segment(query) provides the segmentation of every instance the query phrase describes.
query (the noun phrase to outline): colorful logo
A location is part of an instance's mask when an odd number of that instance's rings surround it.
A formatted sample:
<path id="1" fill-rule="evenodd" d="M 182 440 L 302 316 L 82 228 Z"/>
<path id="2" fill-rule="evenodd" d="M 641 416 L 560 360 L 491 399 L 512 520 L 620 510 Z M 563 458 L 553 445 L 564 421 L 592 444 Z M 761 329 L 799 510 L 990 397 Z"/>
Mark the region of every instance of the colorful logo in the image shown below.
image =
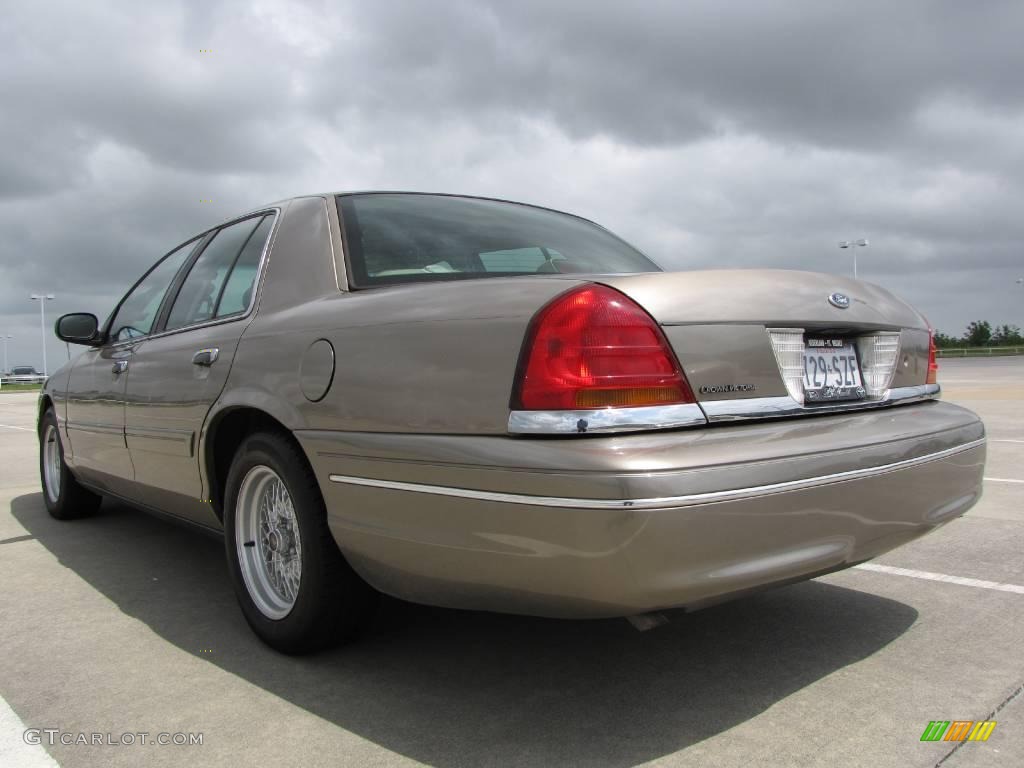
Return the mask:
<path id="1" fill-rule="evenodd" d="M 921 736 L 919 741 L 987 741 L 996 725 L 997 721 L 930 721 Z"/>

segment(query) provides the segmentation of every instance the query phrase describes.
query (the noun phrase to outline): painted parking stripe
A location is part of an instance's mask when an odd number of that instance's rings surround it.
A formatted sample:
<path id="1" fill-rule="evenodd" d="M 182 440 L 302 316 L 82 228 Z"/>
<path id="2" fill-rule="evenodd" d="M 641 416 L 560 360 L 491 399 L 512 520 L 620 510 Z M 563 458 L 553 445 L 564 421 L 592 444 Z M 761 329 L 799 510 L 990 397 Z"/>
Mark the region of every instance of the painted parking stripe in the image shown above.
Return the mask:
<path id="1" fill-rule="evenodd" d="M 983 480 L 990 482 L 998 482 L 1009 483 L 1024 484 L 1024 480 L 1014 479 L 999 478 L 989 477 L 984 477 Z"/>
<path id="2" fill-rule="evenodd" d="M 1024 586 L 955 576 L 931 572 L 903 568 L 871 563 L 863 563 L 854 567 L 858 569 L 933 581 L 943 582 L 972 587 L 1007 592 L 1024 595 Z"/>
<path id="3" fill-rule="evenodd" d="M 0 696 L 0 765 L 15 766 L 22 768 L 59 768 L 59 764 L 48 754 L 43 746 L 38 744 L 26 744 L 24 736 L 26 727 L 24 723 L 4 699 Z"/>
<path id="4" fill-rule="evenodd" d="M 35 431 L 34 429 L 11 425 L 4 424 L 0 424 L 0 428 L 5 428 L 32 432 Z"/>
<path id="5" fill-rule="evenodd" d="M 1024 440 L 1010 439 L 994 439 L 990 438 L 989 442 L 1003 443 L 1007 443 L 1024 444 Z"/>

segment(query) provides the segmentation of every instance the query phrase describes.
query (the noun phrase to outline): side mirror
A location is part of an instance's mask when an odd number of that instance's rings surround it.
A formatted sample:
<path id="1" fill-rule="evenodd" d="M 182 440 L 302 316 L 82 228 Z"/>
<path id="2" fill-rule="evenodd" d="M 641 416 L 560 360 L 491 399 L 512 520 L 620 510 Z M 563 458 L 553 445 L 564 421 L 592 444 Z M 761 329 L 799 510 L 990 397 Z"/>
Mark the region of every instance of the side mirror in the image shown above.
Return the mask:
<path id="1" fill-rule="evenodd" d="M 56 321 L 55 328 L 56 336 L 63 341 L 71 343 L 95 346 L 102 342 L 99 336 L 99 324 L 96 316 L 89 313 L 70 313 L 62 316 Z"/>

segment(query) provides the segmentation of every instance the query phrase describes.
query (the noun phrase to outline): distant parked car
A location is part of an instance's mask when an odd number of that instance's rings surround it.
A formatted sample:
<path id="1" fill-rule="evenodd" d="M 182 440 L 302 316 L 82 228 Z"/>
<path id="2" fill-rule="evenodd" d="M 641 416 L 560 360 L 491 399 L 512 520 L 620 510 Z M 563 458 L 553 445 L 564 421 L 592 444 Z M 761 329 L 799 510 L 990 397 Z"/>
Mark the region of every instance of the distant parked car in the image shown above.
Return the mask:
<path id="1" fill-rule="evenodd" d="M 229 568 L 244 615 L 257 634 L 274 648 L 294 653 L 345 640 L 365 622 L 377 591 L 428 604 L 559 617 L 619 617 L 677 606 L 692 607 L 849 567 L 923 535 L 968 511 L 982 492 L 985 428 L 973 412 L 939 400 L 934 341 L 923 315 L 881 287 L 833 275 L 779 270 L 665 271 L 606 229 L 576 216 L 510 202 L 432 194 L 361 193 L 297 198 L 259 209 L 200 233 L 172 250 L 136 283 L 102 325 L 93 314 L 66 314 L 57 322 L 57 337 L 88 348 L 50 377 L 39 399 L 40 463 L 45 504 L 58 520 L 85 515 L 104 493 L 223 532 Z"/>
<path id="2" fill-rule="evenodd" d="M 31 366 L 18 366 L 13 368 L 9 375 L 4 377 L 4 383 L 16 384 L 37 383 L 44 381 L 46 377 Z"/>

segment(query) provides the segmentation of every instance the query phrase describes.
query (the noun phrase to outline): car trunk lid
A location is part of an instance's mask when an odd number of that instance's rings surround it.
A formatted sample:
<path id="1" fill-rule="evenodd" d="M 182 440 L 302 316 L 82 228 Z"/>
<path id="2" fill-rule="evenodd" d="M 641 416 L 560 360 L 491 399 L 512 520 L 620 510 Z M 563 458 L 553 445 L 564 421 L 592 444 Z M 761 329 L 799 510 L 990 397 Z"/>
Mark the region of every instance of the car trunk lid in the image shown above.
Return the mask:
<path id="1" fill-rule="evenodd" d="M 662 325 L 733 323 L 757 323 L 767 326 L 825 328 L 834 326 L 854 329 L 873 329 L 928 328 L 925 319 L 909 305 L 879 286 L 845 277 L 821 273 L 785 270 L 708 270 L 700 271 L 598 276 L 596 280 L 619 290 L 638 302 Z M 847 297 L 850 303 L 844 308 L 828 299 L 837 294 Z"/>

